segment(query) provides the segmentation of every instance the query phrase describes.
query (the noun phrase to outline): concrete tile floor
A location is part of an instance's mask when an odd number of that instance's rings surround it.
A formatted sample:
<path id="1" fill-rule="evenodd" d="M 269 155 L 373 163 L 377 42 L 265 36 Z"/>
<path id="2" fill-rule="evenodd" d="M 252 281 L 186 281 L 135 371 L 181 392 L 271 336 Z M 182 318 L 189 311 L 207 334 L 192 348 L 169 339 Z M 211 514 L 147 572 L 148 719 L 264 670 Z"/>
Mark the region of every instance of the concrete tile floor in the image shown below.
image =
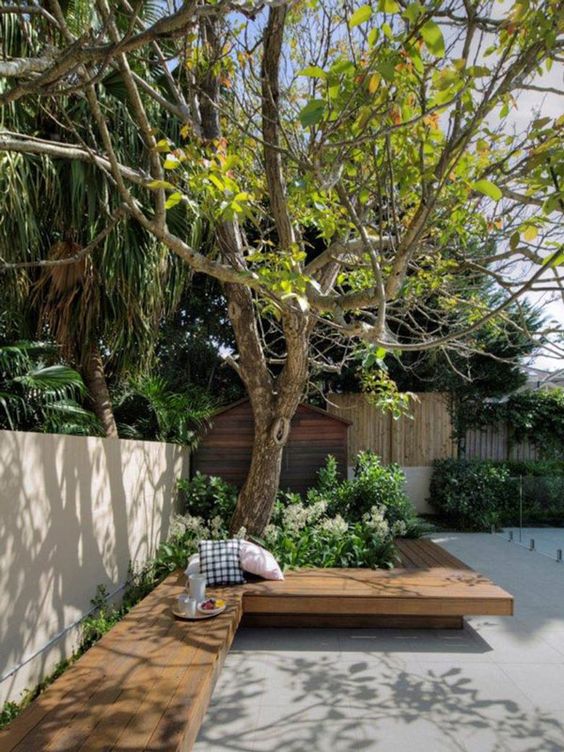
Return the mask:
<path id="1" fill-rule="evenodd" d="M 464 631 L 384 630 L 241 630 L 228 656 L 194 752 L 488 752 L 564 752 L 564 565 L 488 534 L 446 534 L 433 537 L 438 543 L 515 594 L 517 615 L 508 618 L 480 617 L 469 619 Z"/>

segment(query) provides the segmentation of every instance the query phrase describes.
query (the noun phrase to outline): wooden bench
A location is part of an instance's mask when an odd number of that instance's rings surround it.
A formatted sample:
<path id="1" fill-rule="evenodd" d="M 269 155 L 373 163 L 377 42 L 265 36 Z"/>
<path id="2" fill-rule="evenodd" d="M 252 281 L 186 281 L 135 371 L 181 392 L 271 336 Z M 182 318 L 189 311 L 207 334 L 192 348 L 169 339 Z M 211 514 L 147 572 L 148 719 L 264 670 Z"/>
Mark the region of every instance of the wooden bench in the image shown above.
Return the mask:
<path id="1" fill-rule="evenodd" d="M 284 582 L 259 582 L 221 591 L 228 604 L 225 612 L 211 621 L 183 622 L 171 617 L 170 609 L 185 584 L 182 573 L 172 574 L 58 679 L 0 734 L 1 752 L 92 752 L 98 750 L 184 752 L 192 749 L 224 659 L 240 622 L 272 626 L 390 626 L 461 627 L 464 614 L 511 615 L 513 597 L 428 540 L 398 542 L 403 567 L 392 570 L 306 570 L 289 573 Z"/>

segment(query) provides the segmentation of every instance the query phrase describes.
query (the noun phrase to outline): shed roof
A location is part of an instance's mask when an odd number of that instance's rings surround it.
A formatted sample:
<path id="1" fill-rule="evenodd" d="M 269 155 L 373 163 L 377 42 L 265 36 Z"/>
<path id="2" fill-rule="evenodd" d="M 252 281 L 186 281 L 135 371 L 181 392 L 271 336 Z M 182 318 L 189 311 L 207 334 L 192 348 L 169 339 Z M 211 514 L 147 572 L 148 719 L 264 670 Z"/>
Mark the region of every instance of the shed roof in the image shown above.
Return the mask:
<path id="1" fill-rule="evenodd" d="M 308 410 L 322 415 L 337 422 L 339 422 L 348 426 L 352 425 L 352 421 L 333 414 L 319 407 L 305 403 L 300 403 L 299 406 Z M 245 397 L 234 402 L 226 406 L 220 408 L 214 413 L 214 417 L 223 414 L 240 405 L 249 402 L 249 398 Z"/>

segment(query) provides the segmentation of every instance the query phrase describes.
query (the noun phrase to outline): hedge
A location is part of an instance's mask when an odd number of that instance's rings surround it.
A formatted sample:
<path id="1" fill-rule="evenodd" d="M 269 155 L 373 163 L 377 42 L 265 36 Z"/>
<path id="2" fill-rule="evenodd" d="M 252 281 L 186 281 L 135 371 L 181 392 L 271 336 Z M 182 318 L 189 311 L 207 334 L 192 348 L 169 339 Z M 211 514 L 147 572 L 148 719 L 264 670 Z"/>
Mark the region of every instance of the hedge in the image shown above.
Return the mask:
<path id="1" fill-rule="evenodd" d="M 528 524 L 564 525 L 564 461 L 497 462 L 477 460 L 448 459 L 435 461 L 431 480 L 429 504 L 449 523 L 462 530 L 490 530 L 492 526 L 515 525 L 519 523 L 521 490 L 523 501 L 523 521 Z"/>

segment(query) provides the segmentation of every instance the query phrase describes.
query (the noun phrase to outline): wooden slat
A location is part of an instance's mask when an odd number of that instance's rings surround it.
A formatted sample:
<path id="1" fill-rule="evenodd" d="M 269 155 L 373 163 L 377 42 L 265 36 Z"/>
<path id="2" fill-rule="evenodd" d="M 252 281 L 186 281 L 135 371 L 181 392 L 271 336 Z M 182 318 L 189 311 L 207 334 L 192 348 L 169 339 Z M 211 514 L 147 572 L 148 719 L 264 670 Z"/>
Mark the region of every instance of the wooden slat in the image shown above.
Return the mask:
<path id="1" fill-rule="evenodd" d="M 319 409 L 301 404 L 292 420 L 288 442 L 284 450 L 280 482 L 281 489 L 304 493 L 316 483 L 318 470 L 325 464 L 327 455 L 331 454 L 335 457 L 339 471 L 344 478 L 347 473 L 347 437 L 348 425 L 339 418 Z M 191 459 L 192 470 L 211 475 L 218 475 L 238 487 L 242 485 L 249 471 L 254 436 L 252 410 L 247 400 L 217 414 L 209 431 L 202 439 Z"/>
<path id="2" fill-rule="evenodd" d="M 215 590 L 229 602 L 225 612 L 213 620 L 193 623 L 173 620 L 170 610 L 185 583 L 182 573 L 175 573 L 165 580 L 0 734 L 1 752 L 77 752 L 116 751 L 188 752 L 193 747 L 219 671 L 244 612 L 244 622 L 261 626 L 304 626 L 461 628 L 463 615 L 481 614 L 505 615 L 512 614 L 512 597 L 482 575 L 476 573 L 432 541 L 399 541 L 399 550 L 406 567 L 393 570 L 342 569 L 300 570 L 288 573 L 284 581 L 249 583 L 243 586 Z"/>
<path id="3" fill-rule="evenodd" d="M 334 414 L 352 421 L 348 434 L 348 447 L 349 457 L 355 457 L 361 450 L 371 450 L 379 456 L 384 464 L 396 462 L 403 466 L 430 466 L 434 459 L 455 457 L 457 452 L 447 394 L 439 393 L 417 393 L 410 406 L 410 415 L 394 420 L 390 414 L 382 411 L 370 403 L 362 393 L 331 394 L 328 399 L 328 410 Z"/>

